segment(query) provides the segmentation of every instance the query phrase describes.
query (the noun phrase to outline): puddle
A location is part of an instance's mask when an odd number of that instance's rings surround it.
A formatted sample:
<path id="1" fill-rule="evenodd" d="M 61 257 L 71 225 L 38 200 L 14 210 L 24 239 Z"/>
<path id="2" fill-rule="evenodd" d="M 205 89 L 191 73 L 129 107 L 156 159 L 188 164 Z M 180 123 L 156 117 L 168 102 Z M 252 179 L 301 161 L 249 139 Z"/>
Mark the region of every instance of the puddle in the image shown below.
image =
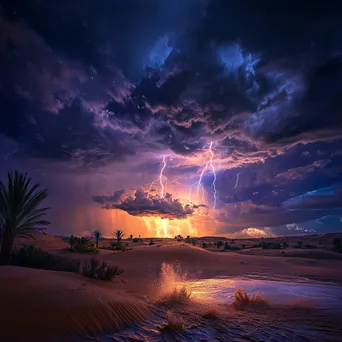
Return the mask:
<path id="1" fill-rule="evenodd" d="M 231 277 L 224 277 L 213 279 L 205 279 L 194 281 L 178 282 L 176 287 L 181 287 L 185 286 L 192 295 L 192 297 L 202 302 L 230 303 L 233 302 L 235 291 L 240 288 L 250 295 L 255 294 L 260 294 L 263 298 L 267 299 L 276 304 L 286 304 L 290 302 L 303 301 L 309 300 L 314 303 L 316 307 L 331 309 L 331 308 L 342 309 L 342 287 L 332 283 L 324 283 L 301 278 L 285 278 L 288 280 L 273 278 L 272 280 L 260 279 L 256 279 L 247 275 L 241 278 Z"/>

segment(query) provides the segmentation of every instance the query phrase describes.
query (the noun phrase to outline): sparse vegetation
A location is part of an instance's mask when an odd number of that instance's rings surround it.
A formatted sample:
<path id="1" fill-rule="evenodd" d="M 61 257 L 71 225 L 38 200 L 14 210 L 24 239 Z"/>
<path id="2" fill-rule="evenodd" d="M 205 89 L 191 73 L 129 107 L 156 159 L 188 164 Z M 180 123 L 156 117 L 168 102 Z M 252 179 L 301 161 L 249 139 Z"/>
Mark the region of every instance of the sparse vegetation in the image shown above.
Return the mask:
<path id="1" fill-rule="evenodd" d="M 135 237 L 134 239 L 133 237 L 133 243 L 137 243 L 140 242 L 140 238 Z"/>
<path id="2" fill-rule="evenodd" d="M 176 304 L 182 304 L 186 303 L 190 301 L 191 293 L 189 293 L 185 287 L 183 287 L 179 289 L 174 289 L 174 291 L 166 295 L 162 298 L 162 302 L 175 305 Z"/>
<path id="3" fill-rule="evenodd" d="M 39 208 L 41 204 L 48 194 L 46 189 L 37 191 L 40 185 L 38 184 L 31 185 L 31 179 L 25 174 L 15 171 L 16 172 L 7 174 L 7 186 L 0 180 L 0 264 L 6 264 L 10 263 L 15 239 L 18 236 L 30 236 L 30 233 L 38 229 L 45 229 L 50 222 L 43 219 L 48 208 Z"/>
<path id="4" fill-rule="evenodd" d="M 86 277 L 95 279 L 99 280 L 103 280 L 107 281 L 112 280 L 115 276 L 119 275 L 124 272 L 124 270 L 116 266 L 111 266 L 104 262 L 103 260 L 101 261 L 93 257 L 88 261 L 83 262 L 82 267 L 82 274 Z"/>
<path id="5" fill-rule="evenodd" d="M 244 310 L 248 308 L 249 307 L 264 307 L 268 305 L 268 304 L 261 296 L 257 294 L 252 296 L 248 296 L 246 292 L 242 289 L 238 289 L 235 294 L 235 299 L 232 305 L 236 310 Z"/>
<path id="6" fill-rule="evenodd" d="M 333 243 L 332 241 L 333 247 L 333 249 L 335 252 L 342 253 L 342 242 L 340 238 L 334 238 Z"/>
<path id="7" fill-rule="evenodd" d="M 302 248 L 303 244 L 303 242 L 302 241 L 298 241 L 297 244 L 297 248 Z"/>
<path id="8" fill-rule="evenodd" d="M 152 238 L 149 242 L 149 245 L 154 245 L 155 244 L 153 239 Z"/>
<path id="9" fill-rule="evenodd" d="M 14 250 L 12 254 L 12 264 L 16 266 L 28 267 L 32 268 L 45 269 L 50 270 L 55 268 L 57 264 L 57 258 L 53 255 L 49 253 L 43 251 L 42 249 L 38 248 L 31 244 L 26 244 L 22 247 Z"/>
<path id="10" fill-rule="evenodd" d="M 116 230 L 114 233 L 114 237 L 117 241 L 117 242 L 118 247 L 121 243 L 122 239 L 124 235 L 124 232 L 121 230 Z"/>
<path id="11" fill-rule="evenodd" d="M 204 242 L 203 241 L 201 247 L 204 248 L 208 248 L 208 244 Z"/>
<path id="12" fill-rule="evenodd" d="M 16 266 L 26 267 L 33 268 L 49 270 L 55 270 L 68 272 L 79 273 L 81 261 L 77 260 L 69 260 L 65 258 L 56 256 L 40 249 L 31 244 L 22 247 L 14 250 L 12 254 L 12 264 Z"/>
<path id="13" fill-rule="evenodd" d="M 184 322 L 178 317 L 174 314 L 171 312 L 169 310 L 166 314 L 166 316 L 167 324 L 161 328 L 161 331 L 183 331 L 185 330 L 184 326 Z"/>
<path id="14" fill-rule="evenodd" d="M 98 251 L 94 248 L 93 244 L 88 237 L 79 237 L 72 235 L 68 238 L 68 240 L 67 241 L 70 247 L 70 250 L 74 252 L 85 253 L 93 253 Z"/>
<path id="15" fill-rule="evenodd" d="M 103 236 L 102 232 L 99 230 L 95 230 L 93 233 L 94 238 L 95 236 L 96 244 L 96 248 L 98 248 L 99 243 L 99 239 Z"/>
<path id="16" fill-rule="evenodd" d="M 225 250 L 241 250 L 241 248 L 239 246 L 227 244 L 229 243 L 226 241 L 224 247 Z"/>
<path id="17" fill-rule="evenodd" d="M 219 242 L 218 240 L 216 244 L 217 248 L 221 248 L 224 244 L 223 241 L 219 240 Z"/>
<path id="18" fill-rule="evenodd" d="M 289 247 L 288 241 L 287 243 L 286 241 L 282 243 L 283 250 L 284 249 L 285 249 Z"/>

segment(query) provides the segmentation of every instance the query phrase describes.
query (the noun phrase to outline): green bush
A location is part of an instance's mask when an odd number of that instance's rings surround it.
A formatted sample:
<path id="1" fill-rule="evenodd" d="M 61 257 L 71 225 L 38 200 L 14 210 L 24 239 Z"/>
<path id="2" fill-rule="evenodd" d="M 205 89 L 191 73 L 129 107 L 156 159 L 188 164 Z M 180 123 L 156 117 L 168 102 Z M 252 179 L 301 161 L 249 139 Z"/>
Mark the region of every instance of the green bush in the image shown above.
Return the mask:
<path id="1" fill-rule="evenodd" d="M 101 262 L 95 258 L 93 257 L 88 261 L 83 262 L 82 267 L 82 274 L 86 277 L 95 279 L 100 280 L 112 280 L 115 276 L 119 275 L 124 272 L 124 270 L 115 266 L 111 266 L 106 263 L 102 260 Z"/>
<path id="2" fill-rule="evenodd" d="M 225 242 L 224 249 L 227 250 L 241 250 L 241 248 L 239 246 L 233 245 L 228 244 L 228 242 Z"/>
<path id="3" fill-rule="evenodd" d="M 219 240 L 219 242 L 218 240 L 216 244 L 217 248 L 221 248 L 224 244 L 223 241 Z"/>
<path id="4" fill-rule="evenodd" d="M 136 237 L 134 238 L 133 239 L 133 243 L 137 243 L 140 242 L 140 239 Z"/>
<path id="5" fill-rule="evenodd" d="M 16 266 L 29 267 L 33 268 L 46 269 L 53 269 L 56 267 L 58 260 L 55 256 L 49 253 L 43 251 L 42 249 L 38 248 L 31 244 L 26 244 L 21 248 L 15 249 L 12 254 L 12 264 Z"/>
<path id="6" fill-rule="evenodd" d="M 12 254 L 12 264 L 16 266 L 50 270 L 62 271 L 75 273 L 79 273 L 80 268 L 80 264 L 81 264 L 79 260 L 69 260 L 65 258 L 56 256 L 52 254 L 46 252 L 41 249 L 34 246 L 35 245 L 30 244 L 14 250 Z"/>
<path id="7" fill-rule="evenodd" d="M 70 250 L 75 252 L 84 253 L 92 253 L 97 252 L 96 248 L 95 248 L 93 243 L 91 242 L 89 238 L 85 237 L 77 237 L 73 235 L 71 235 L 67 241 L 70 247 Z"/>

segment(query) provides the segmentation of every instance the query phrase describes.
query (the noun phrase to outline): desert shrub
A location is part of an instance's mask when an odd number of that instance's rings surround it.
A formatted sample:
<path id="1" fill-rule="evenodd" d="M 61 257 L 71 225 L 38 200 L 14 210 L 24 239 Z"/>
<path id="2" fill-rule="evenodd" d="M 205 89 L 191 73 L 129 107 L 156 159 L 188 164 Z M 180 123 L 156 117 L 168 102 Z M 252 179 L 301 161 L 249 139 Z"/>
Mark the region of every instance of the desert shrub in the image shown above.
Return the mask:
<path id="1" fill-rule="evenodd" d="M 166 314 L 166 318 L 167 324 L 162 327 L 161 330 L 162 331 L 184 331 L 185 329 L 183 320 L 173 313 L 169 311 Z"/>
<path id="2" fill-rule="evenodd" d="M 304 248 L 309 249 L 315 249 L 318 247 L 315 245 L 310 244 L 307 244 L 303 245 Z"/>
<path id="3" fill-rule="evenodd" d="M 239 246 L 233 245 L 228 244 L 228 242 L 225 242 L 224 249 L 227 250 L 241 250 L 241 248 Z"/>
<path id="4" fill-rule="evenodd" d="M 196 239 L 192 239 L 191 242 L 192 245 L 196 245 Z"/>
<path id="5" fill-rule="evenodd" d="M 303 244 L 303 242 L 302 241 L 298 241 L 297 244 L 297 248 L 302 248 Z"/>
<path id="6" fill-rule="evenodd" d="M 245 244 L 243 244 L 242 247 L 242 249 L 246 249 L 247 245 Z"/>
<path id="7" fill-rule="evenodd" d="M 94 244 L 91 242 L 89 238 L 85 237 L 79 237 L 72 235 L 71 235 L 67 241 L 70 247 L 70 250 L 74 252 L 85 253 L 90 253 L 98 251 L 94 248 Z"/>
<path id="8" fill-rule="evenodd" d="M 154 245 L 155 244 L 153 239 L 152 238 L 149 242 L 149 245 Z"/>
<path id="9" fill-rule="evenodd" d="M 284 249 L 285 249 L 289 247 L 288 241 L 287 243 L 286 241 L 282 243 L 283 250 Z"/>
<path id="10" fill-rule="evenodd" d="M 86 277 L 95 279 L 100 280 L 111 280 L 116 276 L 121 274 L 124 270 L 116 266 L 111 266 L 104 262 L 103 260 L 101 261 L 93 257 L 88 261 L 83 262 L 82 267 L 82 274 Z"/>
<path id="11" fill-rule="evenodd" d="M 219 242 L 218 240 L 216 244 L 217 248 L 221 248 L 224 244 L 223 241 L 219 240 Z"/>
<path id="12" fill-rule="evenodd" d="M 189 293 L 185 287 L 183 287 L 179 289 L 175 289 L 171 292 L 165 295 L 161 300 L 161 302 L 174 305 L 180 304 L 184 304 L 189 302 L 190 301 L 191 293 Z"/>
<path id="13" fill-rule="evenodd" d="M 133 243 L 137 243 L 140 242 L 140 239 L 136 237 L 134 238 L 133 239 Z"/>
<path id="14" fill-rule="evenodd" d="M 244 310 L 248 308 L 249 307 L 260 307 L 260 308 L 268 306 L 268 305 L 267 301 L 263 299 L 260 295 L 256 294 L 257 295 L 248 296 L 246 292 L 242 289 L 238 289 L 235 294 L 235 299 L 232 305 L 236 310 Z"/>
<path id="15" fill-rule="evenodd" d="M 204 242 L 202 242 L 202 246 L 201 244 L 202 248 L 208 248 L 208 244 Z"/>
<path id="16" fill-rule="evenodd" d="M 81 262 L 80 260 L 74 259 L 68 260 L 70 259 L 62 258 L 58 258 L 58 259 L 57 263 L 54 269 L 60 271 L 75 273 L 79 273 L 80 272 Z"/>
<path id="17" fill-rule="evenodd" d="M 65 258 L 56 256 L 45 251 L 30 244 L 14 250 L 12 254 L 12 264 L 17 266 L 33 268 L 49 270 L 64 271 L 66 272 L 79 273 L 80 268 L 80 264 L 81 264 L 79 260 L 69 260 Z"/>
<path id="18" fill-rule="evenodd" d="M 44 269 L 50 269 L 50 270 L 55 268 L 57 264 L 57 258 L 53 255 L 49 253 L 43 251 L 42 249 L 38 248 L 31 244 L 27 244 L 22 247 L 13 251 L 12 256 L 12 264 L 18 266 L 35 268 Z"/>
<path id="19" fill-rule="evenodd" d="M 334 238 L 333 243 L 332 241 L 333 246 L 333 250 L 337 252 L 342 253 L 342 242 L 340 238 Z"/>
<path id="20" fill-rule="evenodd" d="M 262 247 L 264 249 L 281 249 L 281 247 L 280 243 L 274 243 L 267 241 L 262 241 L 259 245 L 259 247 Z"/>

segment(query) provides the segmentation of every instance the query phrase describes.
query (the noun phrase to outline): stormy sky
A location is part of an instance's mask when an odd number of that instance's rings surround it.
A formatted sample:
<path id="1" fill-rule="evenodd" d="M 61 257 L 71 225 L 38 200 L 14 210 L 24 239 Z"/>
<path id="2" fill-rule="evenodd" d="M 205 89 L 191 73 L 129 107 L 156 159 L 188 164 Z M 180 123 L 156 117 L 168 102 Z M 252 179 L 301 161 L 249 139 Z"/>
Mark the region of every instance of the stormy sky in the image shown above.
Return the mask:
<path id="1" fill-rule="evenodd" d="M 176 233 L 196 235 L 221 234 L 232 236 L 264 236 L 342 231 L 342 5 L 340 1 L 202 0 L 50 0 L 2 0 L 0 7 L 0 176 L 15 168 L 26 172 L 49 191 L 51 232 L 57 234 L 88 233 L 99 227 L 108 235 L 117 228 L 143 236 L 162 235 L 167 221 L 170 236 Z"/>

